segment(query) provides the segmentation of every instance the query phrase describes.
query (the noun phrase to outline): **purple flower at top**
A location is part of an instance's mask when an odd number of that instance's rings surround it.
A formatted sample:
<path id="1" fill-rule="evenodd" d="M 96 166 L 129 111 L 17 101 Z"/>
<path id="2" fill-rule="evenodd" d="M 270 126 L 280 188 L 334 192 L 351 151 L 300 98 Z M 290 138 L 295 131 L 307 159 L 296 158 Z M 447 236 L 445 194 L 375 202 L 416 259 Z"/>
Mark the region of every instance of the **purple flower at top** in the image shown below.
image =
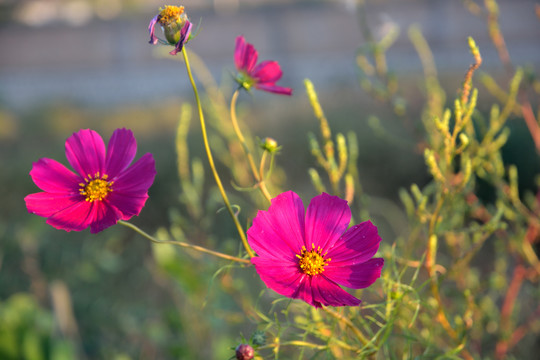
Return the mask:
<path id="1" fill-rule="evenodd" d="M 347 230 L 351 217 L 351 212 L 346 200 L 324 193 L 313 198 L 305 213 L 303 202 L 295 192 L 288 191 L 272 199 L 271 205 L 267 211 L 259 211 L 247 233 L 249 244 L 258 255 L 250 259 L 264 283 L 279 294 L 296 299 L 300 299 L 315 307 L 328 306 L 358 306 L 361 301 L 344 290 L 339 285 L 355 289 L 366 288 L 375 282 L 380 276 L 385 261 L 381 258 L 372 258 L 378 250 L 381 239 L 375 226 L 369 221 L 363 222 Z"/>
<path id="2" fill-rule="evenodd" d="M 239 72 L 236 80 L 244 89 L 249 90 L 252 86 L 260 90 L 285 95 L 292 95 L 292 89 L 279 86 L 275 84 L 282 76 L 282 72 L 278 61 L 263 61 L 257 65 L 258 53 L 252 44 L 246 42 L 243 36 L 237 36 L 234 57 L 236 67 Z"/>
<path id="3" fill-rule="evenodd" d="M 106 149 L 102 138 L 97 132 L 88 129 L 75 132 L 65 143 L 66 156 L 75 173 L 53 159 L 43 158 L 34 163 L 30 174 L 34 182 L 43 192 L 31 194 L 24 198 L 29 212 L 47 218 L 47 223 L 58 229 L 80 231 L 90 226 L 91 233 L 97 233 L 115 224 L 120 220 L 127 220 L 140 213 L 148 197 L 148 191 L 154 180 L 156 173 L 153 156 L 148 152 L 131 166 L 130 165 L 135 157 L 137 146 L 132 130 L 118 129 L 114 131 Z"/>
<path id="4" fill-rule="evenodd" d="M 154 45 L 159 42 L 165 44 L 174 45 L 175 47 L 170 53 L 171 55 L 175 55 L 182 50 L 183 46 L 189 41 L 192 28 L 192 23 L 188 19 L 183 6 L 172 6 L 168 5 L 164 8 L 160 8 L 160 12 L 150 21 L 148 29 L 150 34 L 150 39 L 149 43 Z M 159 39 L 155 34 L 155 26 L 159 23 L 163 30 L 166 40 Z"/>

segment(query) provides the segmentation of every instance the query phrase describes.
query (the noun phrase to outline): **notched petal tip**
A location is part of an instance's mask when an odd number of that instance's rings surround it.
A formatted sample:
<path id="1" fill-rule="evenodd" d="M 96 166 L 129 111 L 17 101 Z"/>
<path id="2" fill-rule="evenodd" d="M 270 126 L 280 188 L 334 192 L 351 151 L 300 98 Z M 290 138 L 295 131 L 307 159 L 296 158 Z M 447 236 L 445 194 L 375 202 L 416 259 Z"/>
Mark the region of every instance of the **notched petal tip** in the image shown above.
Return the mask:
<path id="1" fill-rule="evenodd" d="M 105 162 L 105 157 L 106 149 L 105 144 L 101 136 L 96 131 L 88 129 L 83 129 L 77 132 L 76 132 L 66 140 L 65 147 L 66 156 L 71 166 L 80 176 L 84 177 L 98 173 L 103 173 Z"/>

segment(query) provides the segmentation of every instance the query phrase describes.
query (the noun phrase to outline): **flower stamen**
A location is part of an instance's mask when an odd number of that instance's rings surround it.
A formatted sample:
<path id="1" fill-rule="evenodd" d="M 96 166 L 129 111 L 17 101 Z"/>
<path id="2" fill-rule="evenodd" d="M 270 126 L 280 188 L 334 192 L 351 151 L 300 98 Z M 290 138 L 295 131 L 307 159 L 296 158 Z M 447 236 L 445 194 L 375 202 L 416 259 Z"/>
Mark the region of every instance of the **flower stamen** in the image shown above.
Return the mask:
<path id="1" fill-rule="evenodd" d="M 332 260 L 329 258 L 325 258 L 327 253 L 322 254 L 322 250 L 319 246 L 316 250 L 314 244 L 312 244 L 312 250 L 308 251 L 305 246 L 302 246 L 301 254 L 295 255 L 300 259 L 298 264 L 302 272 L 308 275 L 317 275 L 323 272 L 325 266 Z"/>
<path id="2" fill-rule="evenodd" d="M 101 201 L 105 199 L 109 193 L 113 191 L 112 186 L 114 182 L 112 181 L 107 181 L 108 177 L 106 174 L 102 175 L 98 172 L 93 176 L 89 175 L 84 179 L 85 183 L 79 183 L 80 188 L 79 191 L 81 195 L 85 196 L 85 201 L 91 202 L 96 201 Z"/>
<path id="3" fill-rule="evenodd" d="M 163 26 L 165 26 L 172 23 L 177 23 L 180 19 L 181 16 L 184 12 L 184 7 L 182 6 L 174 6 L 168 5 L 164 7 L 166 8 L 161 9 L 159 16 L 159 23 Z"/>

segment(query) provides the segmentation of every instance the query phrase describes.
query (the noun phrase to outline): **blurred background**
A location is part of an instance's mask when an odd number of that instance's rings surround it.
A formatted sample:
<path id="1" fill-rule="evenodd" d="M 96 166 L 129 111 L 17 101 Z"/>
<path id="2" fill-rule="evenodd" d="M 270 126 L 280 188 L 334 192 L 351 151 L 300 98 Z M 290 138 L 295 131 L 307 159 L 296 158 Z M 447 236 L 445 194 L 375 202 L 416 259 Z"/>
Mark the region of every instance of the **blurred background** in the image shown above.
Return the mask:
<path id="1" fill-rule="evenodd" d="M 164 3 L 153 0 L 0 0 L 0 359 L 123 359 L 228 358 L 241 338 L 257 326 L 247 320 L 235 298 L 227 295 L 227 282 L 234 279 L 222 276 L 220 286 L 213 287 L 213 269 L 183 265 L 182 256 L 192 258 L 197 254 L 179 255 L 174 266 L 162 266 L 147 241 L 122 228 L 112 228 L 92 237 L 89 232 L 67 233 L 46 226 L 44 219 L 27 214 L 23 197 L 38 190 L 28 175 L 33 162 L 44 156 L 65 163 L 64 140 L 80 128 L 95 128 L 106 140 L 116 127 L 132 128 L 139 144 L 138 156 L 151 151 L 156 158 L 158 174 L 145 209 L 134 222 L 151 233 L 171 223 L 171 209 L 178 208 L 179 185 L 177 175 L 174 136 L 182 103 L 194 103 L 183 62 L 167 54 L 170 49 L 149 45 L 148 23 Z M 360 143 L 359 168 L 365 191 L 400 207 L 397 198 L 399 188 L 427 181 L 422 155 L 415 147 L 414 133 L 404 131 L 406 124 L 396 120 L 396 107 L 407 108 L 409 127 L 418 128 L 423 104 L 423 81 L 426 69 L 408 35 L 412 25 L 422 32 L 431 50 L 439 79 L 451 102 L 472 59 L 466 37 L 474 37 L 484 58 L 481 70 L 502 81 L 509 78 L 492 42 L 485 21 L 475 11 L 475 1 L 432 0 L 184 0 L 183 4 L 192 22 L 201 26 L 198 35 L 187 47 L 202 59 L 228 101 L 234 86 L 234 40 L 241 34 L 259 50 L 259 60 L 279 60 L 284 74 L 280 84 L 295 89 L 292 98 L 254 92 L 240 97 L 243 117 L 255 136 L 275 138 L 284 149 L 277 159 L 287 177 L 287 188 L 301 193 L 305 199 L 315 194 L 306 172 L 313 164 L 305 132 L 318 128 L 304 91 L 303 79 L 311 78 L 334 131 L 356 131 Z M 513 64 L 526 67 L 531 75 L 540 69 L 540 24 L 534 0 L 500 0 L 500 24 Z M 386 66 L 399 81 L 402 92 L 392 110 L 363 88 L 358 55 L 367 45 L 391 35 L 395 40 L 386 53 Z M 511 122 L 512 134 L 508 156 L 522 162 L 524 187 L 533 187 L 539 165 L 532 141 L 522 120 Z M 193 155 L 204 158 L 195 120 L 188 144 Z M 493 101 L 494 97 L 480 87 L 480 98 Z M 194 280 L 201 270 L 207 277 L 205 284 Z M 227 223 L 225 215 L 217 213 L 215 223 Z M 396 231 L 382 228 L 383 233 L 391 240 Z M 227 228 L 223 238 L 234 238 L 234 231 Z M 206 321 L 198 324 L 198 314 L 204 314 Z M 239 276 L 253 277 L 247 270 Z"/>

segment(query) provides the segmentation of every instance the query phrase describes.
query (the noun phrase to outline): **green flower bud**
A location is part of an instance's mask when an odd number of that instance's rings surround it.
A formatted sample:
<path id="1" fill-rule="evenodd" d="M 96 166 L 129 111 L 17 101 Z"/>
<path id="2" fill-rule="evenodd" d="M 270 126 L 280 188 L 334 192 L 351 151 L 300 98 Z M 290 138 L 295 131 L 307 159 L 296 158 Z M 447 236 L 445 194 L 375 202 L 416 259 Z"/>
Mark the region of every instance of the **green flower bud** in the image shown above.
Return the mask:
<path id="1" fill-rule="evenodd" d="M 270 153 L 274 153 L 280 149 L 276 140 L 272 139 L 274 138 L 267 137 L 262 141 L 260 145 L 263 150 L 268 152 Z"/>

